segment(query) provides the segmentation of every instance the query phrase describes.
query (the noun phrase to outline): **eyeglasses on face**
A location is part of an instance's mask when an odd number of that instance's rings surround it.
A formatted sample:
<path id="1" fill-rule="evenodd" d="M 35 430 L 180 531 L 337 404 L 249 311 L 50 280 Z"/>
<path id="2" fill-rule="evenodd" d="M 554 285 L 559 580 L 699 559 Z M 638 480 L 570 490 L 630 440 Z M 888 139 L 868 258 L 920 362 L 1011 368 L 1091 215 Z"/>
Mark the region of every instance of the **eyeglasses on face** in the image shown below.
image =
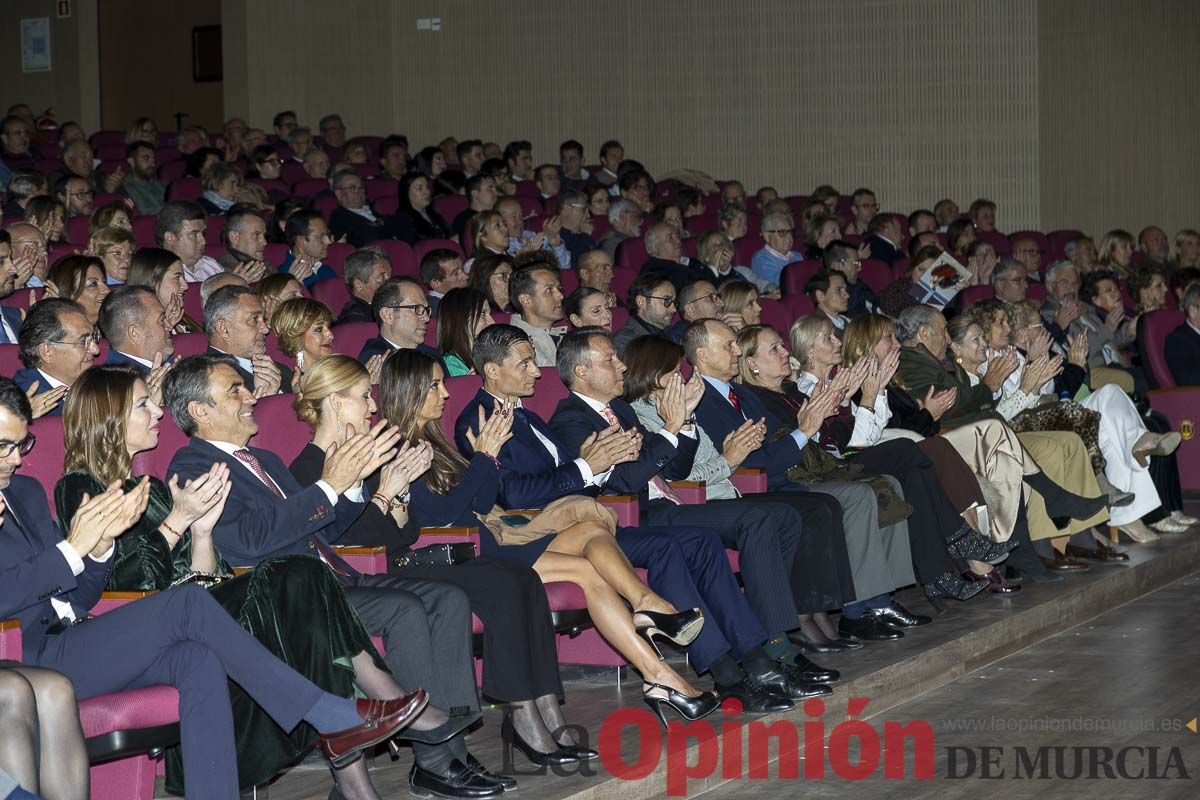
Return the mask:
<path id="1" fill-rule="evenodd" d="M 84 336 L 77 340 L 68 341 L 64 340 L 50 340 L 49 344 L 58 344 L 86 349 L 93 345 L 97 345 L 101 337 L 97 331 Z"/>
<path id="2" fill-rule="evenodd" d="M 392 305 L 386 307 L 398 310 L 413 310 L 418 317 L 426 317 L 430 316 L 431 308 L 429 305 L 419 304 L 408 304 L 406 305 Z"/>
<path id="3" fill-rule="evenodd" d="M 696 297 L 684 304 L 686 306 L 702 301 L 706 300 L 715 304 L 720 297 L 719 293 L 713 292 L 708 294 Z"/>
<path id="4" fill-rule="evenodd" d="M 676 298 L 671 296 L 659 296 L 648 294 L 643 295 L 643 297 L 653 300 L 660 300 L 666 308 L 670 308 L 674 307 L 676 303 Z"/>
<path id="5" fill-rule="evenodd" d="M 32 433 L 28 433 L 23 439 L 18 442 L 0 441 L 0 459 L 7 459 L 15 450 L 22 456 L 28 455 L 32 450 L 36 442 L 36 436 Z"/>

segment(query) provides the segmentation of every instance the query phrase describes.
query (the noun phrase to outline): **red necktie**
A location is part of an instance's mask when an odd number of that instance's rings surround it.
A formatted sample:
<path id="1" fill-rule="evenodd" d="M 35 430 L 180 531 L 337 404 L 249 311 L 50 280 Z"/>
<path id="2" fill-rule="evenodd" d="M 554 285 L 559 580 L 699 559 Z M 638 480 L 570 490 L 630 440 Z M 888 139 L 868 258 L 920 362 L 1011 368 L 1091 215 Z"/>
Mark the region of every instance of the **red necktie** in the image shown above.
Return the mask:
<path id="1" fill-rule="evenodd" d="M 738 397 L 730 386 L 728 393 L 728 398 L 735 410 L 741 413 L 740 401 Z"/>
<path id="2" fill-rule="evenodd" d="M 286 499 L 279 487 L 270 477 L 261 463 L 248 449 L 242 449 L 234 451 L 233 455 L 249 466 L 256 475 L 272 492 L 280 500 Z M 320 559 L 333 571 L 344 576 L 351 575 L 338 564 L 338 560 L 326 543 L 323 542 L 319 536 L 315 535 L 309 538 L 310 543 L 316 550 Z"/>
<path id="3" fill-rule="evenodd" d="M 667 500 L 676 505 L 680 505 L 683 503 L 682 499 L 672 487 L 664 480 L 656 474 L 651 478 L 650 482 Z M 616 416 L 610 406 L 605 406 L 601 413 L 610 424 L 614 424 L 621 428 L 619 420 Z"/>

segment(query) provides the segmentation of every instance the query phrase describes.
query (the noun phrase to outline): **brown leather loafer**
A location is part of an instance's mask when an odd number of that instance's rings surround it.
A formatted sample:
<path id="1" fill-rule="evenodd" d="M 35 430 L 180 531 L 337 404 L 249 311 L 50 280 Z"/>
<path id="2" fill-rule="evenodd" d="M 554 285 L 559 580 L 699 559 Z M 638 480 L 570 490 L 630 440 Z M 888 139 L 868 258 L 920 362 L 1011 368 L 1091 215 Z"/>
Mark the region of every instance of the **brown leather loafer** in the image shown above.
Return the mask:
<path id="1" fill-rule="evenodd" d="M 1053 572 L 1087 572 L 1090 568 L 1088 565 L 1057 554 L 1052 558 L 1048 558 L 1042 557 L 1041 560 L 1047 569 Z"/>
<path id="2" fill-rule="evenodd" d="M 418 689 L 407 695 L 393 700 L 357 699 L 357 712 L 363 720 L 362 724 L 351 728 L 320 736 L 320 744 L 323 752 L 336 769 L 353 761 L 360 751 L 389 739 L 415 719 L 425 709 L 429 699 L 424 689 Z"/>
<path id="3" fill-rule="evenodd" d="M 1129 560 L 1129 555 L 1101 542 L 1097 542 L 1097 547 L 1094 551 L 1072 545 L 1066 545 L 1066 556 L 1077 559 L 1081 558 L 1101 562 L 1125 562 Z"/>

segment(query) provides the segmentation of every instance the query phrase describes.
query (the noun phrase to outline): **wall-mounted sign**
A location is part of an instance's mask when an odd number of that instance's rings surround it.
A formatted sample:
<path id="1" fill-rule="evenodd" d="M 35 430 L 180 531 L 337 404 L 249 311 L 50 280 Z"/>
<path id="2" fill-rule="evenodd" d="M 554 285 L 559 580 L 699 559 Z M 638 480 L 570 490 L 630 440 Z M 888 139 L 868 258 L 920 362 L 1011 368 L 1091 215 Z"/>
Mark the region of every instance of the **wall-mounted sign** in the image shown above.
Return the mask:
<path id="1" fill-rule="evenodd" d="M 50 26 L 48 17 L 34 18 L 22 19 L 20 24 L 21 40 L 22 71 L 27 73 L 51 71 L 51 55 Z"/>

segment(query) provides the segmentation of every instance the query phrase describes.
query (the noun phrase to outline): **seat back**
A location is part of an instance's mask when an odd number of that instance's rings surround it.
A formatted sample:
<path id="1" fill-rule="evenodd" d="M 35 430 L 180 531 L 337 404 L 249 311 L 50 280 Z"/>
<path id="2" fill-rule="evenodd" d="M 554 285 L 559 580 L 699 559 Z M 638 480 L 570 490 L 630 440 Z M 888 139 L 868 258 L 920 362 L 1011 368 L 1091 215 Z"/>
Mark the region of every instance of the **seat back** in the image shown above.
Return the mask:
<path id="1" fill-rule="evenodd" d="M 172 181 L 167 188 L 167 201 L 184 200 L 196 201 L 204 192 L 199 178 L 183 176 Z"/>
<path id="2" fill-rule="evenodd" d="M 352 322 L 335 326 L 333 330 L 334 338 L 333 348 L 335 353 L 346 355 L 352 358 L 357 358 L 367 340 L 379 335 L 378 327 L 374 323 L 364 322 Z"/>
<path id="3" fill-rule="evenodd" d="M 370 246 L 379 248 L 386 252 L 392 268 L 392 276 L 398 276 L 406 275 L 415 277 L 419 275 L 418 263 L 412 247 L 404 241 L 383 239 L 372 242 Z"/>
<path id="4" fill-rule="evenodd" d="M 799 296 L 804 295 L 804 288 L 809 279 L 823 267 L 823 261 L 816 259 L 806 259 L 801 261 L 789 264 L 784 268 L 781 278 L 781 288 L 785 296 Z"/>
<path id="5" fill-rule="evenodd" d="M 1152 408 L 1166 415 L 1170 422 L 1171 429 L 1181 433 L 1183 440 L 1174 454 L 1177 460 L 1181 486 L 1184 491 L 1193 490 L 1200 490 L 1200 438 L 1195 435 L 1200 418 L 1200 388 L 1190 387 L 1153 390 L 1146 394 Z"/>
<path id="6" fill-rule="evenodd" d="M 544 421 L 549 421 L 559 402 L 567 396 L 568 390 L 559 377 L 556 369 L 552 367 L 542 367 L 541 372 L 541 378 L 536 382 L 534 394 L 527 398 L 523 398 L 522 403 L 526 409 L 536 414 Z"/>
<path id="7" fill-rule="evenodd" d="M 312 438 L 312 432 L 308 425 L 298 419 L 292 406 L 295 398 L 295 394 L 285 393 L 259 398 L 253 414 L 259 426 L 259 431 L 251 441 L 254 446 L 269 450 L 279 456 L 286 464 L 290 464 Z"/>
<path id="8" fill-rule="evenodd" d="M 862 262 L 862 270 L 858 278 L 876 292 L 880 292 L 894 280 L 891 269 L 885 262 L 877 259 L 867 259 Z"/>
<path id="9" fill-rule="evenodd" d="M 334 280 L 324 280 L 318 281 L 309 289 L 312 299 L 323 303 L 330 308 L 335 319 L 350 298 L 350 293 L 344 282 L 340 279 Z"/>
<path id="10" fill-rule="evenodd" d="M 766 299 L 760 301 L 762 307 L 761 324 L 768 325 L 773 329 L 787 342 L 792 319 L 791 311 L 784 302 Z"/>
<path id="11" fill-rule="evenodd" d="M 7 377 L 11 377 L 15 372 L 23 367 L 19 357 L 19 345 L 15 344 L 0 344 L 0 375 Z"/>
<path id="12" fill-rule="evenodd" d="M 24 459 L 22 466 L 22 473 L 39 481 L 46 494 L 52 513 L 54 508 L 54 488 L 63 471 L 65 451 L 63 421 L 61 416 L 44 416 L 34 420 L 28 429 L 36 437 L 35 457 Z"/>
<path id="13" fill-rule="evenodd" d="M 619 244 L 616 251 L 616 266 L 621 268 L 630 269 L 635 272 L 639 271 L 649 258 L 644 240 L 640 237 L 626 239 Z"/>
<path id="14" fill-rule="evenodd" d="M 455 241 L 448 239 L 430 239 L 417 242 L 413 249 L 414 261 L 417 268 L 426 254 L 434 250 L 441 249 L 447 249 L 456 252 L 462 259 L 464 256 L 461 246 Z"/>
<path id="15" fill-rule="evenodd" d="M 480 376 L 472 374 L 468 375 L 446 378 L 445 387 L 450 397 L 445 401 L 444 410 L 441 422 L 443 430 L 449 440 L 453 442 L 455 425 L 459 415 L 472 400 L 482 385 L 482 380 Z"/>
<path id="16" fill-rule="evenodd" d="M 978 286 L 970 286 L 963 289 L 962 294 L 961 308 L 965 310 L 976 303 L 994 297 L 994 290 L 992 286 L 988 285 L 980 285 Z"/>
<path id="17" fill-rule="evenodd" d="M 192 332 L 172 335 L 172 342 L 176 359 L 192 355 L 197 355 L 206 351 L 208 347 L 207 335 L 203 332 Z"/>
<path id="18" fill-rule="evenodd" d="M 1165 359 L 1165 341 L 1168 335 L 1185 321 L 1185 312 L 1174 310 L 1159 310 L 1143 314 L 1139 320 L 1138 327 L 1137 344 L 1142 363 L 1150 371 L 1150 378 L 1157 388 L 1174 388 L 1176 384 Z"/>

